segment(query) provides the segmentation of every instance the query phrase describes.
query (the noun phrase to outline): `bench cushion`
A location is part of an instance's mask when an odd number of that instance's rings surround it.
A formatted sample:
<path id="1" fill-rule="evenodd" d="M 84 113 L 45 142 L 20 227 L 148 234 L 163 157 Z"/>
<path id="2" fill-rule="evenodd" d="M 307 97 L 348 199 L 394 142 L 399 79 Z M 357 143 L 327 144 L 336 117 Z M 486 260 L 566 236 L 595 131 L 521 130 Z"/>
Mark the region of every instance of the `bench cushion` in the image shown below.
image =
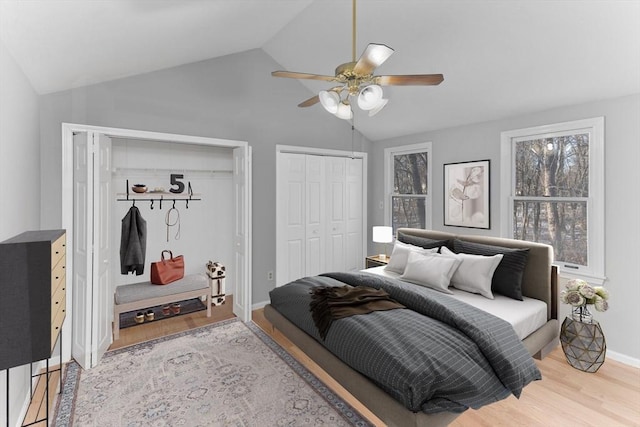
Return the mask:
<path id="1" fill-rule="evenodd" d="M 209 282 L 204 274 L 192 274 L 166 285 L 155 285 L 150 282 L 143 282 L 117 286 L 115 292 L 115 304 L 123 304 L 153 298 L 165 296 L 203 289 L 203 295 L 209 288 Z"/>

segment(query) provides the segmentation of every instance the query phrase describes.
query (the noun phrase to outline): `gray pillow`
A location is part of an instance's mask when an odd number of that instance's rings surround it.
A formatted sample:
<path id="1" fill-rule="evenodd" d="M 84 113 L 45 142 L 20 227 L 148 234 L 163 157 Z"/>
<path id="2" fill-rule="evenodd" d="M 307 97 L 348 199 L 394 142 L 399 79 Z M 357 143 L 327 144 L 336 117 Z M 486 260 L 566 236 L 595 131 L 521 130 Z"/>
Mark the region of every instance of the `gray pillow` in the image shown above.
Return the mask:
<path id="1" fill-rule="evenodd" d="M 524 270 L 527 262 L 529 249 L 515 249 L 503 247 L 463 241 L 455 239 L 453 243 L 454 248 L 454 252 L 490 256 L 498 254 L 504 254 L 503 258 L 494 273 L 492 280 L 492 292 L 498 293 L 513 299 L 522 301 L 522 283 Z"/>
<path id="2" fill-rule="evenodd" d="M 438 240 L 422 237 L 409 235 L 398 231 L 397 239 L 401 242 L 421 247 L 425 249 L 438 248 L 441 246 L 448 246 L 450 240 Z"/>

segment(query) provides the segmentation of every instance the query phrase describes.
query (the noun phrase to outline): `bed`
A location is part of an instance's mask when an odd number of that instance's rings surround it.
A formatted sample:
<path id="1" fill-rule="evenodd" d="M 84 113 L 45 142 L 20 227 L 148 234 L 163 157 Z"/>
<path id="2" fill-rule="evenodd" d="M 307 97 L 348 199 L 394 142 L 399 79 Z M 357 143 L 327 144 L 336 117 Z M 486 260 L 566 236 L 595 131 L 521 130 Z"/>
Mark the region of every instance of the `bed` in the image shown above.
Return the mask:
<path id="1" fill-rule="evenodd" d="M 558 331 L 556 291 L 556 271 L 552 265 L 553 249 L 547 245 L 508 239 L 481 236 L 459 235 L 435 231 L 403 228 L 398 230 L 398 240 L 406 243 L 424 247 L 445 246 L 457 254 L 468 252 L 489 257 L 494 247 L 500 253 L 526 253 L 520 272 L 520 289 L 522 301 L 493 292 L 493 300 L 480 295 L 454 290 L 449 294 L 442 293 L 406 282 L 397 280 L 401 273 L 378 267 L 358 274 L 342 273 L 310 279 L 300 279 L 304 284 L 310 280 L 322 283 L 331 283 L 336 279 L 357 281 L 366 280 L 401 298 L 405 289 L 420 288 L 419 293 L 437 294 L 434 299 L 457 308 L 471 304 L 468 310 L 469 318 L 475 318 L 476 312 L 488 310 L 494 314 L 486 316 L 490 325 L 497 324 L 496 328 L 504 328 L 505 321 L 510 332 L 521 340 L 519 358 L 525 353 L 531 364 L 531 356 L 541 359 L 557 345 Z M 378 379 L 370 379 L 367 369 L 370 359 L 360 364 L 326 343 L 309 327 L 293 317 L 293 310 L 303 312 L 308 309 L 299 303 L 283 305 L 280 286 L 272 291 L 272 302 L 265 307 L 264 314 L 271 324 L 288 338 L 383 421 L 389 426 L 446 426 L 460 414 L 461 408 L 456 406 L 446 411 L 447 400 L 434 403 L 435 410 L 426 403 L 419 407 L 413 407 L 407 398 L 403 400 Z M 411 310 L 392 310 L 364 316 L 353 316 L 365 319 L 380 315 L 397 317 L 422 315 L 412 313 L 417 308 L 408 306 Z M 341 334 L 340 327 L 352 321 L 346 322 L 342 319 L 331 326 L 336 328 L 336 334 Z M 395 247 L 391 260 L 400 259 L 400 253 L 396 254 Z M 534 314 L 522 318 L 522 313 L 530 310 Z M 506 262 L 506 254 L 497 258 Z M 500 307 L 495 313 L 491 307 L 496 305 Z M 425 384 L 407 384 L 409 388 Z M 306 288 L 302 287 L 296 291 L 302 294 Z M 465 332 L 470 336 L 478 331 Z M 352 368 L 344 360 L 357 368 Z M 480 354 L 484 351 L 480 345 Z M 300 287 L 299 283 L 291 285 Z"/>

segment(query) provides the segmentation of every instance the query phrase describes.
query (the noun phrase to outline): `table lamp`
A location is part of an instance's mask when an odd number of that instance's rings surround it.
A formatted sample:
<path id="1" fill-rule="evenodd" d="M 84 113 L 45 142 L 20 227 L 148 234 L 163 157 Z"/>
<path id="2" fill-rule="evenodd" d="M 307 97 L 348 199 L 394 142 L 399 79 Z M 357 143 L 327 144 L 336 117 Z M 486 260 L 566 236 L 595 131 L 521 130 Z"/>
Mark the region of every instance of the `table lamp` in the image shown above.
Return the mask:
<path id="1" fill-rule="evenodd" d="M 387 257 L 386 252 L 386 243 L 389 243 L 393 241 L 393 231 L 392 227 L 388 226 L 373 226 L 373 242 L 378 243 L 382 243 L 385 250 L 384 253 L 379 254 L 379 258 L 384 261 Z"/>

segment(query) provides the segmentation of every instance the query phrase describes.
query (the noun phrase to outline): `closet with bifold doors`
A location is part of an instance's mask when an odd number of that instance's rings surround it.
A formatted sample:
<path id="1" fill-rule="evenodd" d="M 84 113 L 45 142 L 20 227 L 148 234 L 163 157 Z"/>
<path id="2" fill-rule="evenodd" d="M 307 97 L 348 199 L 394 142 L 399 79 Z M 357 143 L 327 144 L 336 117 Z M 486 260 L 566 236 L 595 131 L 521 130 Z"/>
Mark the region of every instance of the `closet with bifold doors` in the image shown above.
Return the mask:
<path id="1" fill-rule="evenodd" d="M 299 278 L 334 271 L 350 271 L 364 268 L 366 228 L 366 153 L 340 153 L 318 150 L 298 152 L 291 146 L 277 151 L 277 228 L 276 285 L 280 286 Z"/>
<path id="2" fill-rule="evenodd" d="M 248 158 L 251 154 L 247 143 L 236 141 L 153 133 L 109 128 L 104 131 L 73 132 L 73 174 L 69 177 L 73 184 L 73 215 L 63 215 L 64 220 L 72 224 L 73 244 L 70 249 L 73 253 L 73 320 L 71 354 L 85 369 L 95 366 L 112 342 L 115 288 L 119 286 L 151 281 L 151 263 L 160 261 L 165 250 L 184 261 L 184 276 L 202 275 L 205 279 L 208 261 L 221 262 L 226 268 L 226 295 L 233 295 L 233 312 L 242 319 L 250 320 L 250 259 L 248 239 L 250 213 Z M 143 322 L 157 321 L 172 316 L 164 315 L 163 307 L 146 308 Z M 137 313 L 126 313 L 132 322 L 122 323 L 123 317 L 119 317 L 119 327 L 139 324 Z M 206 309 L 205 302 L 189 301 L 189 310 Z M 185 314 L 181 311 L 171 310 L 171 315 Z"/>

